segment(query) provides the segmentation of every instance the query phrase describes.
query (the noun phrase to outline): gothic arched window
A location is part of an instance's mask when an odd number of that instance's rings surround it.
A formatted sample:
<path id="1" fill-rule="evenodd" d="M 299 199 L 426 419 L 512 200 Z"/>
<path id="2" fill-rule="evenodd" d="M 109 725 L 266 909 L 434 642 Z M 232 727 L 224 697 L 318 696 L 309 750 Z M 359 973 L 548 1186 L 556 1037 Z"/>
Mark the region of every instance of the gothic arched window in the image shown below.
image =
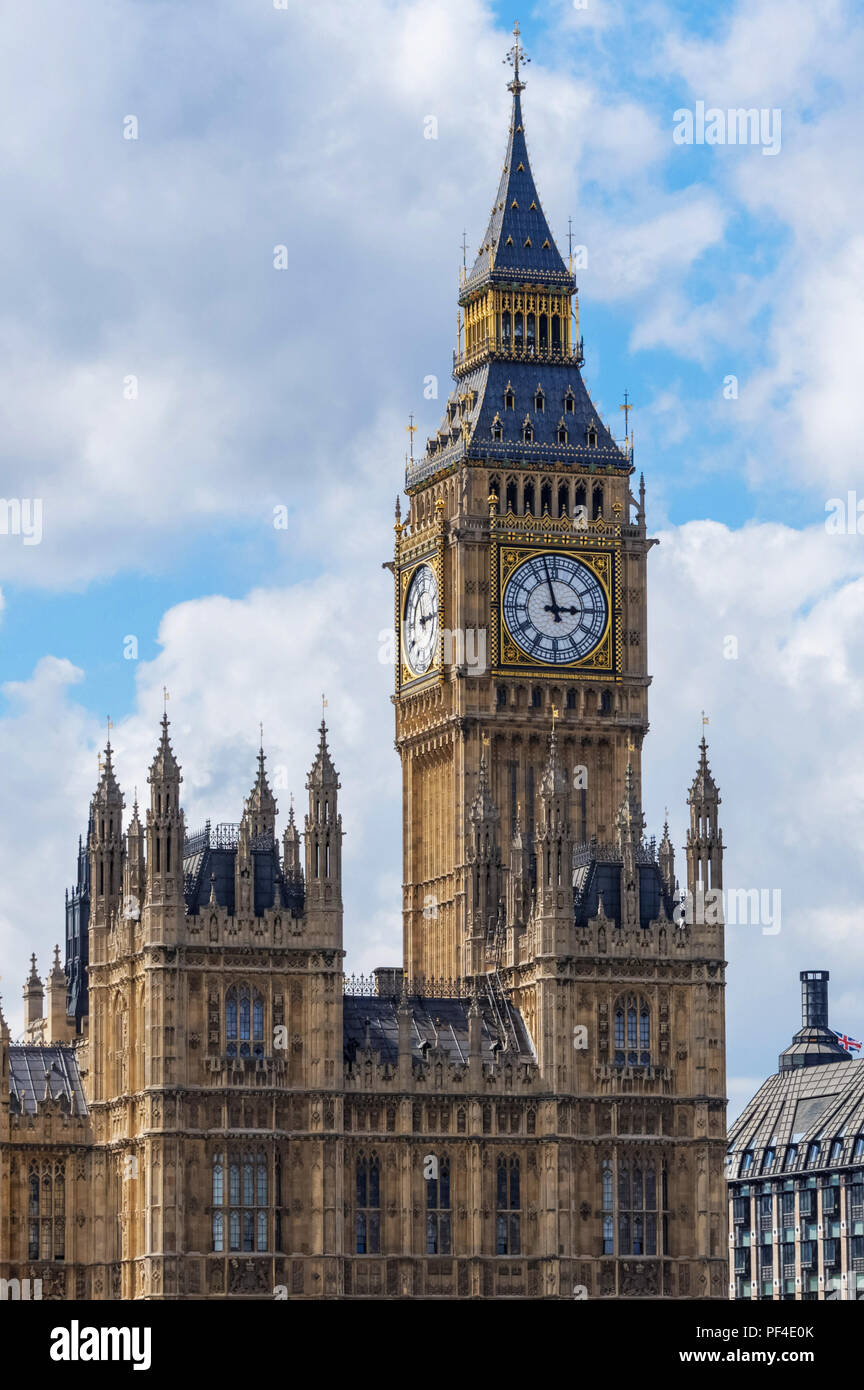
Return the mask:
<path id="1" fill-rule="evenodd" d="M 528 443 L 532 443 L 534 439 L 534 429 L 527 415 L 525 421 L 523 422 L 522 433 L 523 442 Z"/>
<path id="2" fill-rule="evenodd" d="M 614 1034 L 613 1043 L 613 1061 L 615 1065 L 642 1066 L 649 1065 L 651 1060 L 651 1021 L 650 1006 L 645 999 L 634 994 L 619 997 L 614 1006 L 613 1015 Z"/>
<path id="3" fill-rule="evenodd" d="M 30 1165 L 28 1176 L 28 1258 L 32 1260 L 65 1260 L 65 1166 L 61 1163 L 32 1161 Z"/>
<path id="4" fill-rule="evenodd" d="M 236 986 L 231 986 L 225 995 L 225 1026 L 226 1054 L 230 1057 L 264 1057 L 264 1003 L 262 995 L 247 984 L 243 983 Z"/>
<path id="5" fill-rule="evenodd" d="M 541 486 L 541 515 L 547 514 L 551 515 L 552 505 L 552 491 L 550 482 L 544 482 Z"/>
<path id="6" fill-rule="evenodd" d="M 357 1158 L 355 1168 L 356 1192 L 355 1214 L 357 1254 L 380 1254 L 380 1169 L 378 1156 L 374 1153 L 368 1157 L 362 1154 Z"/>
<path id="7" fill-rule="evenodd" d="M 517 1255 L 521 1253 L 521 1214 L 520 1161 L 518 1157 L 500 1155 L 497 1161 L 496 1182 L 496 1255 Z"/>
<path id="8" fill-rule="evenodd" d="M 535 413 L 541 413 L 545 411 L 545 397 L 542 389 L 538 387 L 534 397 L 534 409 Z"/>
<path id="9" fill-rule="evenodd" d="M 558 495 L 558 514 L 560 518 L 569 515 L 569 489 L 566 483 L 559 484 Z"/>
<path id="10" fill-rule="evenodd" d="M 430 1255 L 449 1255 L 451 1251 L 451 1210 L 450 1187 L 450 1166 L 448 1157 L 442 1157 L 439 1162 L 437 1176 L 426 1177 L 426 1253 Z"/>
<path id="11" fill-rule="evenodd" d="M 593 488 L 592 503 L 592 519 L 596 520 L 602 518 L 603 506 L 603 490 L 602 486 L 598 485 Z"/>
<path id="12" fill-rule="evenodd" d="M 228 1155 L 227 1204 L 224 1179 L 225 1157 L 221 1151 L 213 1155 L 211 1187 L 213 1251 L 224 1251 L 226 1212 L 227 1205 L 228 1247 L 230 1251 L 260 1252 L 268 1250 L 268 1165 L 264 1151 L 252 1152 L 248 1150 L 241 1154 L 234 1151 Z"/>

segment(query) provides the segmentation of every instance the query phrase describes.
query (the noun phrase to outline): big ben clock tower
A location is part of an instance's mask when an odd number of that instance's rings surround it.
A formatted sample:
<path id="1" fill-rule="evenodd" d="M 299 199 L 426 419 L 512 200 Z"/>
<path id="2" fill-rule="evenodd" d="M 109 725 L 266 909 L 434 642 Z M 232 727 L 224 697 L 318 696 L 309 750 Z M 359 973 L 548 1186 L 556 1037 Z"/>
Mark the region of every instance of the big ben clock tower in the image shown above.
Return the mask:
<path id="1" fill-rule="evenodd" d="M 641 743 L 647 727 L 645 613 L 646 536 L 643 505 L 631 494 L 632 450 L 612 439 L 582 381 L 576 282 L 556 247 L 533 179 L 523 127 L 520 66 L 524 59 L 517 28 L 512 50 L 512 115 L 502 176 L 476 262 L 460 284 L 460 334 L 453 362 L 454 382 L 441 426 L 406 475 L 411 512 L 396 524 L 397 737 L 404 777 L 404 923 L 406 968 L 414 977 L 465 977 L 485 968 L 487 942 L 493 941 L 520 873 L 525 905 L 535 888 L 539 795 L 553 727 L 569 793 L 572 842 L 611 841 L 628 763 L 637 797 Z M 489 863 L 480 906 L 471 887 L 478 814 L 494 806 L 499 863 Z"/>

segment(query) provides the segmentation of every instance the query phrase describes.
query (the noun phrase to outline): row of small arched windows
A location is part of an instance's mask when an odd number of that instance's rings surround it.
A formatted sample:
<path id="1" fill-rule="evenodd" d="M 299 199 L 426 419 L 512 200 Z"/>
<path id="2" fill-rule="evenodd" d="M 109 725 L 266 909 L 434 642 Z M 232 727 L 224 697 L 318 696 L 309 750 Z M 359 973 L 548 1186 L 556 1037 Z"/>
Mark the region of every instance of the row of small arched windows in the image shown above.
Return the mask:
<path id="1" fill-rule="evenodd" d="M 533 480 L 527 480 L 522 485 L 522 514 L 569 516 L 571 512 L 570 494 L 571 486 L 569 482 L 560 483 L 557 490 L 557 512 L 553 513 L 553 484 L 549 481 L 541 482 L 539 490 L 539 514 L 536 510 L 537 490 Z M 506 482 L 504 496 L 504 511 L 519 514 L 519 490 L 517 480 L 509 477 Z M 592 519 L 597 520 L 603 517 L 604 497 L 604 487 L 598 483 L 592 488 L 590 498 L 590 512 Z M 587 484 L 577 483 L 573 491 L 573 515 L 580 507 L 587 512 L 589 501 Z M 501 479 L 493 475 L 489 487 L 489 496 L 495 498 L 495 511 L 501 513 Z"/>

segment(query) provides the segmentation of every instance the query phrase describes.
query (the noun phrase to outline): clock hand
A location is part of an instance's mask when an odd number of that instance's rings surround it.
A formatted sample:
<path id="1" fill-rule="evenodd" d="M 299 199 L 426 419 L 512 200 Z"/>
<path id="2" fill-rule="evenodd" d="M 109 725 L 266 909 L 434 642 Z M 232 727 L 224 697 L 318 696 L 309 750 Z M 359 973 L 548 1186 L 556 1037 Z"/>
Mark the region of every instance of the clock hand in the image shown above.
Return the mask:
<path id="1" fill-rule="evenodd" d="M 544 611 L 548 611 L 553 613 L 554 621 L 560 624 L 560 610 L 557 604 L 555 594 L 550 576 L 547 562 L 544 555 L 543 563 L 551 599 L 551 605 L 546 605 Z"/>

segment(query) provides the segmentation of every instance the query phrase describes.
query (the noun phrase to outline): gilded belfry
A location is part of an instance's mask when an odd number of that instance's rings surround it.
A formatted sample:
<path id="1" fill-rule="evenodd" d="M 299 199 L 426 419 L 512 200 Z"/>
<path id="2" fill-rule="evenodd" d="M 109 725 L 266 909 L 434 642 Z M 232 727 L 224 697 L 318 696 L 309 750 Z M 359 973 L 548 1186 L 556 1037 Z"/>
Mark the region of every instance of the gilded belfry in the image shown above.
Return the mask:
<path id="1" fill-rule="evenodd" d="M 679 890 L 667 825 L 660 844 L 646 837 L 641 801 L 641 749 L 648 725 L 645 487 L 634 497 L 632 439 L 614 440 L 583 384 L 575 277 L 557 249 L 532 176 L 523 124 L 519 26 L 512 49 L 511 118 L 503 173 L 476 262 L 462 276 L 453 386 L 438 431 L 407 467 L 405 519 L 398 504 L 395 531 L 396 739 L 403 772 L 403 961 L 360 979 L 344 974 L 340 786 L 322 721 L 302 827 L 291 812 L 280 836 L 262 748 L 240 822 L 187 829 L 167 717 L 150 767 L 148 807 L 127 819 L 109 742 L 66 908 L 66 945 L 43 986 L 35 962 L 25 986 L 25 1037 L 14 1043 L 0 1013 L 0 1279 L 41 1281 L 42 1296 L 59 1299 L 380 1298 L 726 1298 L 728 1277 L 725 1127 L 724 945 L 719 797 L 702 739 L 690 794 L 685 891 Z"/>

